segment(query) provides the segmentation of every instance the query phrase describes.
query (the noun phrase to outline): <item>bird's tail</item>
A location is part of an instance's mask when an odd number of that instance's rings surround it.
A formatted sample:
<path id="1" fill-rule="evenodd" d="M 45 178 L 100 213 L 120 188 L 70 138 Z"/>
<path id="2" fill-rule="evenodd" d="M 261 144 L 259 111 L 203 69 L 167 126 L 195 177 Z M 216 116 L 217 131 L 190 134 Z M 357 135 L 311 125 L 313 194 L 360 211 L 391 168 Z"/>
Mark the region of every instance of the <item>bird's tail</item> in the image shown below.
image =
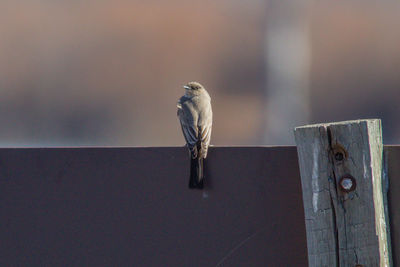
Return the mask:
<path id="1" fill-rule="evenodd" d="M 191 158 L 190 176 L 189 187 L 189 188 L 193 189 L 197 188 L 198 189 L 203 189 L 204 172 L 203 171 L 203 161 L 204 159 L 200 157 L 196 157 L 198 158 Z"/>

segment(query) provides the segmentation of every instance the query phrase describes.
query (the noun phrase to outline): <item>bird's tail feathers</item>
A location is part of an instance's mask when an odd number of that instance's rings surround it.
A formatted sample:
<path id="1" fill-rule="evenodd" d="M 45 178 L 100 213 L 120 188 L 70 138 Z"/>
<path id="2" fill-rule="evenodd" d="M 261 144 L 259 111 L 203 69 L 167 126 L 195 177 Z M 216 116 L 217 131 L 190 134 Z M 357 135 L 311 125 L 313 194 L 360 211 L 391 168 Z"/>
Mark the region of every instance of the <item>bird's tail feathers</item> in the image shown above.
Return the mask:
<path id="1" fill-rule="evenodd" d="M 204 183 L 203 185 L 204 176 L 203 163 L 204 159 L 202 157 L 198 157 L 196 158 L 191 158 L 190 176 L 189 187 L 189 188 L 196 189 L 203 189 Z"/>

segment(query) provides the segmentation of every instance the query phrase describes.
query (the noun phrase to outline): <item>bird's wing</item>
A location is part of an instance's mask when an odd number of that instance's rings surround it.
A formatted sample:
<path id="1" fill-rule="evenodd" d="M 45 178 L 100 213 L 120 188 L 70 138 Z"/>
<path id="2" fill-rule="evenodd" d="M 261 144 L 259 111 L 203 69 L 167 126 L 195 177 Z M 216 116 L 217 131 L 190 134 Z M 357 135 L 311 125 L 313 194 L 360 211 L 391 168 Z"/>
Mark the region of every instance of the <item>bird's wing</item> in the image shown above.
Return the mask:
<path id="1" fill-rule="evenodd" d="M 193 123 L 190 118 L 192 118 L 191 114 L 189 114 L 190 110 L 186 108 L 182 104 L 180 100 L 177 105 L 178 110 L 177 111 L 178 118 L 179 118 L 182 129 L 183 134 L 186 141 L 190 149 L 197 145 L 196 144 L 198 140 L 198 134 L 197 127 L 194 126 Z"/>
<path id="2" fill-rule="evenodd" d="M 199 151 L 200 157 L 205 158 L 207 157 L 208 149 L 209 143 L 210 145 L 211 132 L 212 128 L 212 124 L 211 123 L 199 128 L 200 129 L 201 146 L 201 150 Z"/>
<path id="3" fill-rule="evenodd" d="M 200 103 L 201 111 L 199 115 L 199 120 L 198 124 L 199 128 L 199 138 L 201 142 L 201 148 L 200 155 L 206 159 L 209 144 L 210 144 L 212 125 L 212 117 L 213 117 L 210 100 L 209 96 L 207 95 L 209 97 L 204 97 Z"/>
<path id="4" fill-rule="evenodd" d="M 208 147 L 210 143 L 211 133 L 212 128 L 212 124 L 210 123 L 206 125 L 202 127 L 201 126 L 200 135 L 202 146 L 206 146 Z"/>

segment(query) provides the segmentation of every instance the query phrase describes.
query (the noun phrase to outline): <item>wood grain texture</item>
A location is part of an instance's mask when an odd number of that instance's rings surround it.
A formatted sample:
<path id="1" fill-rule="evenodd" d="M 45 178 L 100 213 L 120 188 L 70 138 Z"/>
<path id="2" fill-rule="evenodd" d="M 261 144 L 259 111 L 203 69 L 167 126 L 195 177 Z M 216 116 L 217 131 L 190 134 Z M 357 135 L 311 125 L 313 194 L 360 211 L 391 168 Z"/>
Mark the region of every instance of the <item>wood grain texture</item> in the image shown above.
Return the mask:
<path id="1" fill-rule="evenodd" d="M 388 217 L 385 213 L 385 198 L 386 190 L 382 190 L 382 171 L 383 147 L 380 120 L 374 119 L 370 120 L 362 120 L 304 126 L 295 129 L 295 136 L 298 152 L 303 194 L 307 236 L 309 266 L 355 266 L 359 264 L 363 266 L 391 266 L 388 232 Z M 351 175 L 355 179 L 356 185 L 354 191 L 347 192 L 341 188 L 340 178 Z"/>

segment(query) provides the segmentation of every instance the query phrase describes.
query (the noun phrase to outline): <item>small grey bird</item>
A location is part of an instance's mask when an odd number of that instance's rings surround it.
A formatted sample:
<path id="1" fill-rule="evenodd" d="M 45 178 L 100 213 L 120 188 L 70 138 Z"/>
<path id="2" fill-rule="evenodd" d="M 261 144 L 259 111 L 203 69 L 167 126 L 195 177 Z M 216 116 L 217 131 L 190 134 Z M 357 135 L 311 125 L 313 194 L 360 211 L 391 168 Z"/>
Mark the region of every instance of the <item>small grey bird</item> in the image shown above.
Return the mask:
<path id="1" fill-rule="evenodd" d="M 203 184 L 204 173 L 203 170 L 203 160 L 207 157 L 208 147 L 210 143 L 212 124 L 212 118 L 211 99 L 208 93 L 202 85 L 197 82 L 189 82 L 187 85 L 183 86 L 186 90 L 185 94 L 180 98 L 177 104 L 177 113 L 182 129 L 182 131 L 188 147 L 191 159 L 189 188 L 194 188 L 203 189 Z"/>

